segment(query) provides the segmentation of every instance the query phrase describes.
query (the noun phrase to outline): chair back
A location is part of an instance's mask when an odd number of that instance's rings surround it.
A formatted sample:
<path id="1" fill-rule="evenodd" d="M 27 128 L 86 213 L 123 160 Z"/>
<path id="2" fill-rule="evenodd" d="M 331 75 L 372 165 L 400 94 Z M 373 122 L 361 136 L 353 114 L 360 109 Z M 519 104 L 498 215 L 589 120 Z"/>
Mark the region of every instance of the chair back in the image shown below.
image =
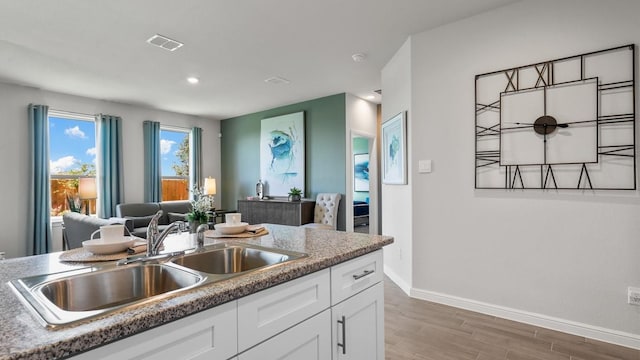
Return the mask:
<path id="1" fill-rule="evenodd" d="M 125 224 L 125 219 L 114 218 L 104 219 L 73 212 L 68 212 L 63 214 L 64 232 L 63 236 L 66 249 L 73 249 L 83 247 L 82 242 L 91 239 L 91 234 L 105 225 L 120 224 Z M 99 238 L 100 233 L 98 233 L 96 238 Z"/>
<path id="2" fill-rule="evenodd" d="M 314 213 L 314 223 L 323 224 L 332 226 L 334 230 L 337 228 L 337 213 L 341 195 L 337 193 L 320 193 L 317 195 Z"/>

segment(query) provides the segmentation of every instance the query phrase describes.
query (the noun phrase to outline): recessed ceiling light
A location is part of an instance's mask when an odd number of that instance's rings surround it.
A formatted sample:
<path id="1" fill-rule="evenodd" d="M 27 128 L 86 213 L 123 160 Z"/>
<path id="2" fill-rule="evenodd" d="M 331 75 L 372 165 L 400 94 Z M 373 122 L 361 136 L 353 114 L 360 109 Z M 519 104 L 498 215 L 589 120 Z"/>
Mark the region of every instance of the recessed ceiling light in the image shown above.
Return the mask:
<path id="1" fill-rule="evenodd" d="M 366 55 L 361 53 L 357 53 L 352 55 L 352 58 L 354 62 L 361 62 L 365 61 L 366 57 Z"/>
<path id="2" fill-rule="evenodd" d="M 373 95 L 369 95 L 365 97 L 367 98 L 365 99 L 371 100 L 375 99 L 375 96 Z"/>
<path id="3" fill-rule="evenodd" d="M 197 84 L 199 83 L 199 79 L 196 77 L 188 77 L 187 80 L 190 84 Z"/>

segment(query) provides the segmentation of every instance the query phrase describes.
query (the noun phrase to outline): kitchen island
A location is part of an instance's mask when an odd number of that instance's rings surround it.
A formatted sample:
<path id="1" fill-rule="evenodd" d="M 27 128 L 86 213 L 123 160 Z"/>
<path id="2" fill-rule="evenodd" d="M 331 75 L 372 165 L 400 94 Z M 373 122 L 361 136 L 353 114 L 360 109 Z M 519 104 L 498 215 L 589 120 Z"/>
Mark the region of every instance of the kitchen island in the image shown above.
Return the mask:
<path id="1" fill-rule="evenodd" d="M 258 292 L 328 269 L 334 266 L 376 251 L 393 242 L 391 237 L 360 234 L 275 225 L 264 225 L 270 233 L 260 237 L 238 240 L 225 240 L 230 243 L 239 242 L 273 248 L 306 253 L 307 257 L 261 271 L 177 293 L 170 297 L 128 308 L 76 324 L 52 329 L 45 328 L 19 299 L 10 287 L 8 281 L 29 276 L 51 273 L 87 267 L 87 263 L 60 263 L 59 258 L 61 253 L 57 253 L 0 261 L 0 297 L 1 301 L 0 324 L 0 359 L 58 359 L 70 357 L 163 325 L 223 304 L 247 297 Z M 177 241 L 178 245 L 187 248 L 193 246 L 191 241 Z M 207 244 L 223 241 L 207 239 Z M 97 270 L 101 263 L 91 263 Z M 176 250 L 175 245 L 170 245 L 170 250 Z"/>

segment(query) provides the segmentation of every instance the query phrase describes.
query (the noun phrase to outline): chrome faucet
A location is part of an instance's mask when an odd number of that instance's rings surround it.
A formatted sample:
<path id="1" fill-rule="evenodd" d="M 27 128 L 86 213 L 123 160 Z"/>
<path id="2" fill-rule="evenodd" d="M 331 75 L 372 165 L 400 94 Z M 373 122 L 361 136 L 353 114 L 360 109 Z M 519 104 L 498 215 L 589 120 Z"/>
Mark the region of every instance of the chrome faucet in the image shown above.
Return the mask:
<path id="1" fill-rule="evenodd" d="M 160 209 L 152 218 L 148 226 L 147 231 L 147 257 L 158 255 L 160 247 L 165 239 L 172 231 L 176 230 L 179 232 L 184 230 L 186 226 L 186 223 L 182 221 L 177 221 L 170 224 L 168 226 L 164 231 L 160 232 L 158 228 L 158 221 L 164 212 Z"/>
<path id="2" fill-rule="evenodd" d="M 197 243 L 197 250 L 203 249 L 204 245 L 204 232 L 209 229 L 209 225 L 207 224 L 203 224 L 199 225 L 196 231 Z"/>

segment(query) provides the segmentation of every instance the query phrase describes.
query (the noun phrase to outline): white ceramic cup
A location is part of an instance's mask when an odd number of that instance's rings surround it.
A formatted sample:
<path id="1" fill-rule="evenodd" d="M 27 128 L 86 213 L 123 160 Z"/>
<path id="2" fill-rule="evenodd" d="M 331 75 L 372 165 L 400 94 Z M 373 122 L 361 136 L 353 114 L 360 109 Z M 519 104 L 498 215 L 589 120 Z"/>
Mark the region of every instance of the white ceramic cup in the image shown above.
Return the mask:
<path id="1" fill-rule="evenodd" d="M 110 242 L 117 241 L 122 239 L 124 235 L 124 225 L 120 224 L 116 224 L 114 225 L 106 225 L 100 227 L 100 238 L 105 242 Z"/>
<path id="2" fill-rule="evenodd" d="M 241 213 L 229 213 L 225 214 L 225 221 L 227 224 L 234 225 L 240 224 L 241 220 Z"/>

